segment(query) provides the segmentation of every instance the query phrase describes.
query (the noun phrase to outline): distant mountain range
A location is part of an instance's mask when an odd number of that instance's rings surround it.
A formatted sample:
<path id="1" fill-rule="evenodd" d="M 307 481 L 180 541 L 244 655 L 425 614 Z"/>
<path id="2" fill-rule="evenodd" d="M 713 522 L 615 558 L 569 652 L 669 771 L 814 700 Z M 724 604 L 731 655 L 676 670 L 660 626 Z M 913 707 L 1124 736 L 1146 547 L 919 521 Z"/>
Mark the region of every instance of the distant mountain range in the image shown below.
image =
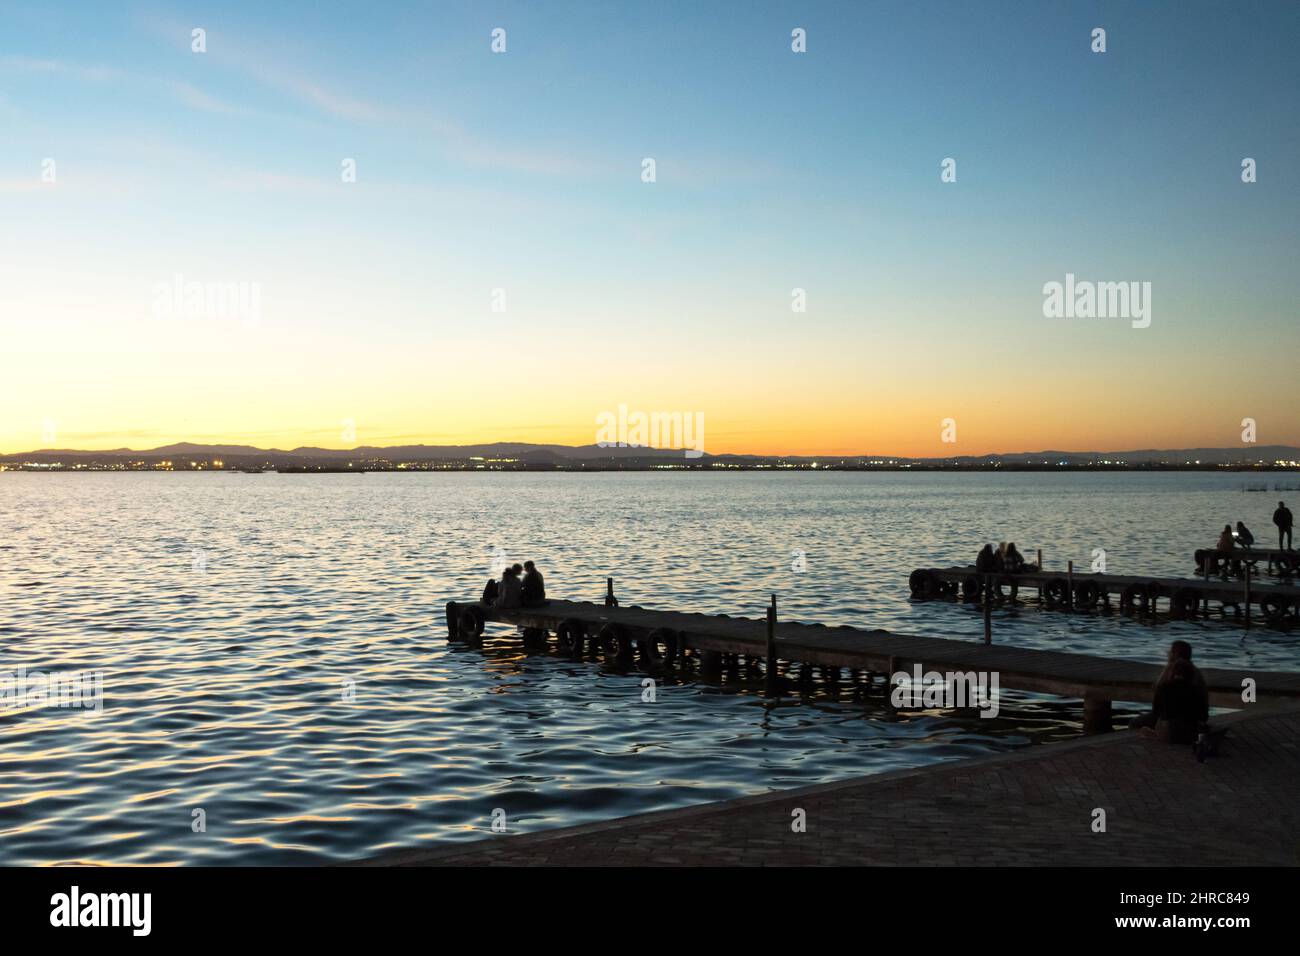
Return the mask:
<path id="1" fill-rule="evenodd" d="M 882 455 L 781 456 L 736 454 L 688 456 L 681 450 L 621 446 L 540 444 L 511 442 L 459 445 L 362 446 L 351 449 L 300 447 L 288 450 L 259 448 L 248 445 L 208 445 L 183 442 L 145 450 L 120 449 L 102 450 L 46 449 L 0 456 L 0 462 L 9 468 L 116 469 L 134 468 L 188 470 L 192 468 L 324 470 L 366 470 L 448 468 L 475 469 L 574 470 L 661 468 L 671 466 L 691 468 L 865 468 L 970 469 L 1143 468 L 1296 467 L 1300 460 L 1300 447 L 1280 445 L 1243 446 L 1228 448 L 1152 449 L 1125 451 L 1046 451 L 922 458 Z"/>

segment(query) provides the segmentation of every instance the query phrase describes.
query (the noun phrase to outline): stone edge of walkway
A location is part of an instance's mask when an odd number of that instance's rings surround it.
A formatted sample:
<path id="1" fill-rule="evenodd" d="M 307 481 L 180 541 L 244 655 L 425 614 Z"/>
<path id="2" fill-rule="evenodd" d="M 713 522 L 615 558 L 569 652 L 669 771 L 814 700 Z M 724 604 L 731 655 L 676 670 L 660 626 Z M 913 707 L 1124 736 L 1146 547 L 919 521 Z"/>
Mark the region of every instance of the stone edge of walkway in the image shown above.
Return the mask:
<path id="1" fill-rule="evenodd" d="M 946 761 L 925 766 L 856 776 L 842 780 L 657 811 L 633 814 L 574 826 L 554 828 L 513 836 L 493 836 L 448 845 L 389 850 L 373 856 L 334 864 L 341 866 L 438 866 L 441 860 L 471 855 L 508 840 L 513 848 L 524 847 L 593 834 L 647 825 L 690 821 L 738 809 L 783 802 L 791 799 L 832 794 L 838 791 L 919 776 L 938 776 L 954 773 L 967 773 L 994 765 L 1002 766 L 1047 758 L 1075 750 L 1108 748 L 1133 741 L 1135 735 L 1125 729 L 1115 732 L 1046 744 L 1031 745 L 1009 752 Z M 1216 727 L 1228 727 L 1245 722 L 1300 713 L 1300 705 L 1258 705 L 1259 709 L 1238 711 L 1213 718 Z"/>

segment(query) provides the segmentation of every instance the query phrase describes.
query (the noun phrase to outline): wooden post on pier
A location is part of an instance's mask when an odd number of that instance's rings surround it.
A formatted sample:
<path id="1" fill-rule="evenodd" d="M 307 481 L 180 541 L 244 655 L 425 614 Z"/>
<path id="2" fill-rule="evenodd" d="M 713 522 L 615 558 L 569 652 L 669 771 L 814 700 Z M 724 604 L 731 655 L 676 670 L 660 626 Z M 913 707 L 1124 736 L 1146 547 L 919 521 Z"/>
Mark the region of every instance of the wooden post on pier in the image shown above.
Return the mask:
<path id="1" fill-rule="evenodd" d="M 1067 588 L 1066 605 L 1068 610 L 1074 610 L 1073 566 L 1073 560 L 1067 561 Z"/>
<path id="2" fill-rule="evenodd" d="M 1203 563 L 1203 568 L 1204 580 L 1208 585 L 1210 578 L 1210 573 L 1211 561 L 1207 553 Z M 1209 597 L 1207 591 L 1203 601 L 1203 616 L 1209 616 Z"/>
<path id="3" fill-rule="evenodd" d="M 767 609 L 767 628 L 766 651 L 765 680 L 765 695 L 770 698 L 778 696 L 778 684 L 776 642 L 776 616 L 777 612 L 776 595 L 772 593 L 770 605 Z"/>
<path id="4" fill-rule="evenodd" d="M 614 594 L 612 577 L 607 577 L 607 592 L 604 603 L 606 607 L 617 607 L 618 603 Z"/>
<path id="5" fill-rule="evenodd" d="M 1251 625 L 1251 566 L 1249 562 L 1243 562 L 1244 574 L 1244 611 L 1245 617 L 1244 624 L 1248 629 Z"/>
<path id="6" fill-rule="evenodd" d="M 1037 602 L 1040 606 L 1044 603 L 1043 586 L 1040 582 L 1037 588 Z M 1037 550 L 1037 567 L 1040 572 L 1044 570 L 1043 565 L 1042 551 L 1041 548 Z"/>
<path id="7" fill-rule="evenodd" d="M 1086 735 L 1110 732 L 1113 730 L 1112 717 L 1112 701 L 1106 693 L 1089 689 L 1085 694 L 1083 702 L 1083 730 Z"/>
<path id="8" fill-rule="evenodd" d="M 984 577 L 984 596 L 983 607 L 984 641 L 985 645 L 991 645 L 992 637 L 992 621 L 991 617 L 992 603 L 992 591 L 991 576 L 986 574 Z"/>

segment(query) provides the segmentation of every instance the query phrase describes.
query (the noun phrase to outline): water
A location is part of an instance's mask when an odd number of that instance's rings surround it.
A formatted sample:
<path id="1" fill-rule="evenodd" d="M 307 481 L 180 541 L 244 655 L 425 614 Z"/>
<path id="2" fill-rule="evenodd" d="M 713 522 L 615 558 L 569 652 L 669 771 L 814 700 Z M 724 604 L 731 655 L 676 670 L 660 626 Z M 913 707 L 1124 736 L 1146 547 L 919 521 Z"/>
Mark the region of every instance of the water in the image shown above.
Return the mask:
<path id="1" fill-rule="evenodd" d="M 783 618 L 979 640 L 983 623 L 970 607 L 908 601 L 907 574 L 914 566 L 971 561 L 983 541 L 1015 540 L 1027 556 L 1041 546 L 1050 567 L 1091 563 L 1094 548 L 1105 548 L 1109 570 L 1186 576 L 1195 547 L 1211 547 L 1222 524 L 1241 518 L 1268 544 L 1273 497 L 1241 494 L 1242 477 L 1226 474 L 825 474 L 20 474 L 0 474 L 0 670 L 103 670 L 103 713 L 49 708 L 0 709 L 0 863 L 279 864 L 351 859 L 394 848 L 481 837 L 500 807 L 512 832 L 524 832 L 1015 748 L 1077 732 L 1077 704 L 1003 691 L 1002 716 L 990 721 L 935 711 L 890 718 L 876 704 L 820 688 L 771 708 L 752 691 L 690 682 L 660 686 L 655 704 L 642 703 L 640 680 L 591 663 L 522 651 L 512 629 L 493 626 L 482 649 L 447 644 L 442 605 L 479 594 L 495 549 L 542 564 L 551 597 L 599 599 L 610 574 L 623 603 L 759 616 L 770 592 L 778 593 Z M 1194 621 L 1150 627 L 1123 619 L 1042 612 L 1032 606 L 995 615 L 997 642 L 1158 661 L 1174 636 L 1190 639 L 1200 663 L 1300 669 L 1296 639 L 1286 633 Z M 791 570 L 795 550 L 806 552 L 807 571 Z M 197 808 L 206 816 L 206 832 L 192 828 Z"/>

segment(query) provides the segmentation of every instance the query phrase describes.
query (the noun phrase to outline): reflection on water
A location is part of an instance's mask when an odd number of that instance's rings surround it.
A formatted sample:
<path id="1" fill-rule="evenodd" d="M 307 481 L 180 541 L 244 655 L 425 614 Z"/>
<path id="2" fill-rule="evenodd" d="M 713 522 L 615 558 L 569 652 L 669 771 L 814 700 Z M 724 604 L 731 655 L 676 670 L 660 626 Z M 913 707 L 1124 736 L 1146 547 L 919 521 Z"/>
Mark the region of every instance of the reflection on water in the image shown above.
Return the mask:
<path id="1" fill-rule="evenodd" d="M 643 703 L 639 677 L 549 653 L 525 652 L 511 628 L 492 627 L 482 647 L 448 645 L 441 615 L 444 601 L 478 594 L 496 549 L 540 561 L 553 596 L 598 599 L 610 574 L 624 603 L 759 616 L 770 592 L 778 593 L 783 618 L 980 640 L 981 617 L 967 606 L 908 601 L 907 574 L 914 566 L 970 560 L 983 541 L 1015 540 L 1026 554 L 1041 546 L 1051 567 L 1105 548 L 1110 571 L 1187 575 L 1195 547 L 1207 547 L 1228 520 L 1266 528 L 1273 500 L 1240 493 L 1240 479 L 1227 475 L 604 474 L 600 475 L 409 474 L 322 475 L 2 474 L 0 480 L 5 529 L 0 551 L 0 670 L 104 671 L 104 711 L 97 716 L 53 708 L 0 709 L 0 862 L 263 863 L 356 858 L 388 848 L 485 836 L 499 807 L 516 833 L 1007 749 L 1076 732 L 1077 704 L 1005 691 L 996 720 L 941 713 L 888 714 L 878 693 L 864 695 L 850 683 L 804 685 L 774 705 L 741 678 L 721 686 L 663 676 L 654 703 Z M 1001 642 L 1159 661 L 1171 638 L 1188 638 L 1202 663 L 1297 669 L 1295 637 L 1198 621 L 1151 627 L 1122 619 L 1041 612 L 1032 606 L 998 611 L 994 639 Z M 795 551 L 805 551 L 806 571 L 793 571 Z"/>

